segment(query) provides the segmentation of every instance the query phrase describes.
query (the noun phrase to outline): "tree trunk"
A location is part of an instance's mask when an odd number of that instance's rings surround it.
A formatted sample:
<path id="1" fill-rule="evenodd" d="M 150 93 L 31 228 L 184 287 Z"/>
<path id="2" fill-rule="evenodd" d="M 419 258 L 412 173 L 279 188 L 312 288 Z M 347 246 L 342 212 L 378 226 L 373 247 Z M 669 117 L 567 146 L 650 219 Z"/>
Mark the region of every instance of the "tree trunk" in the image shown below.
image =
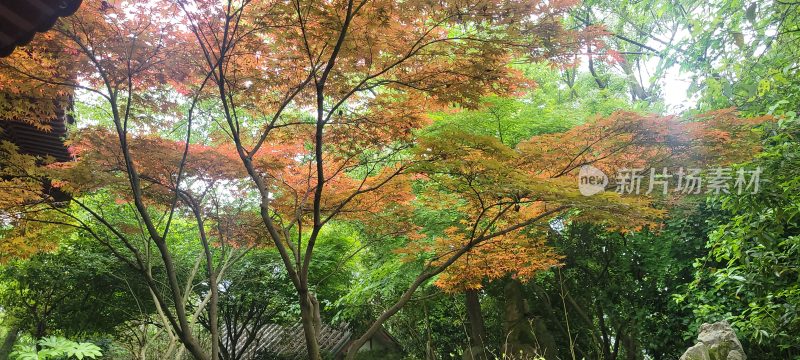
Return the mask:
<path id="1" fill-rule="evenodd" d="M 46 320 L 41 319 L 36 322 L 36 325 L 35 330 L 33 336 L 34 336 L 35 346 L 37 352 L 42 350 L 42 348 L 40 344 L 39 345 L 39 340 L 40 340 L 45 337 L 46 333 Z"/>
<path id="2" fill-rule="evenodd" d="M 647 92 L 643 87 L 639 81 L 634 73 L 633 68 L 631 64 L 625 60 L 624 60 L 619 63 L 624 72 L 628 81 L 631 95 L 633 101 L 640 100 L 649 100 L 651 96 Z"/>
<path id="3" fill-rule="evenodd" d="M 321 311 L 319 303 L 314 293 L 309 292 L 309 297 L 312 307 L 312 311 L 314 326 L 316 333 L 317 337 L 319 337 L 322 328 Z"/>
<path id="4" fill-rule="evenodd" d="M 598 302 L 597 307 L 597 315 L 598 323 L 602 335 L 603 347 L 602 349 L 603 353 L 603 359 L 608 360 L 612 360 L 611 337 L 605 323 L 605 318 L 602 306 Z"/>
<path id="5" fill-rule="evenodd" d="M 575 336 L 571 333 L 575 330 L 570 330 L 562 324 L 562 320 L 566 325 L 569 320 L 567 316 L 561 318 L 557 316 L 565 309 L 559 310 L 554 308 L 547 291 L 541 286 L 534 283 L 529 285 L 535 290 L 537 304 L 539 304 L 537 312 L 543 316 L 545 316 L 557 327 L 561 334 L 569 340 L 570 338 L 575 339 L 579 336 L 576 332 Z M 579 359 L 587 359 L 591 358 L 585 354 L 583 349 L 575 343 L 573 350 Z M 589 333 L 592 334 L 591 328 L 593 324 L 589 322 L 590 329 Z M 567 298 L 570 293 L 566 293 Z"/>
<path id="6" fill-rule="evenodd" d="M 300 290 L 299 294 L 301 317 L 309 360 L 321 360 L 321 355 L 318 341 L 320 325 L 319 320 L 320 318 L 318 305 L 315 305 L 316 301 L 311 293 L 307 290 Z"/>
<path id="7" fill-rule="evenodd" d="M 531 324 L 528 318 L 529 310 L 522 293 L 522 285 L 518 280 L 512 279 L 506 284 L 504 289 L 505 301 L 504 317 L 505 341 L 503 348 L 503 354 L 530 356 L 536 355 L 541 356 L 548 360 L 558 358 L 558 350 L 553 337 L 542 320 L 536 318 Z"/>
<path id="8" fill-rule="evenodd" d="M 622 346 L 625 350 L 625 360 L 641 360 L 643 357 L 638 342 L 634 337 L 627 333 L 621 335 Z"/>
<path id="9" fill-rule="evenodd" d="M 481 310 L 478 290 L 466 290 L 465 295 L 467 316 L 470 326 L 470 338 L 474 346 L 479 346 L 483 347 L 485 337 L 486 339 L 484 323 Z"/>
<path id="10" fill-rule="evenodd" d="M 484 341 L 486 337 L 484 322 L 481 310 L 479 296 L 479 291 L 474 289 L 470 289 L 465 291 L 465 301 L 467 318 L 469 325 L 469 331 L 470 345 L 464 355 L 464 360 L 473 360 L 486 359 Z"/>
<path id="11" fill-rule="evenodd" d="M 209 316 L 211 340 L 211 360 L 217 360 L 220 358 L 220 338 L 219 315 L 218 301 L 219 299 L 219 292 L 217 278 L 216 274 L 212 274 L 210 277 L 210 282 L 212 285 L 210 288 L 211 296 L 209 308 Z"/>
<path id="12" fill-rule="evenodd" d="M 8 360 L 13 347 L 18 337 L 19 329 L 16 327 L 11 327 L 8 331 L 3 342 L 0 346 L 0 360 Z"/>

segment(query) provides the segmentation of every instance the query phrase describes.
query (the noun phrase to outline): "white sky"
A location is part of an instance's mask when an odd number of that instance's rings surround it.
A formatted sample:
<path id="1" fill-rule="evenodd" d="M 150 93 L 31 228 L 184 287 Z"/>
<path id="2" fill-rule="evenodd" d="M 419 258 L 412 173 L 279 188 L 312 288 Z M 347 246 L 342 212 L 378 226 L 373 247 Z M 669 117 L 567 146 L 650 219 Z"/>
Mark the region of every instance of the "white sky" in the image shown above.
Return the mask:
<path id="1" fill-rule="evenodd" d="M 681 74 L 677 66 L 673 66 L 667 70 L 664 76 L 660 81 L 662 85 L 662 94 L 667 108 L 667 112 L 671 114 L 676 114 L 691 108 L 696 104 L 696 98 L 690 98 L 687 93 L 689 87 L 691 83 L 691 74 Z"/>

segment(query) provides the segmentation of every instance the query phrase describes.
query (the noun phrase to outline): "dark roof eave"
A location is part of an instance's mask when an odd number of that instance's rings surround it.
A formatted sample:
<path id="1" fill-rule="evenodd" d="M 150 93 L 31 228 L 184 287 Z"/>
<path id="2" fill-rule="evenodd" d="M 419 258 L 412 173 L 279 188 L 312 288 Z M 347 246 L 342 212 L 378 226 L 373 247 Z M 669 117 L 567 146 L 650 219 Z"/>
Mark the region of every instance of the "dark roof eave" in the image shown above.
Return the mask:
<path id="1" fill-rule="evenodd" d="M 0 57 L 5 57 L 11 54 L 16 47 L 28 44 L 38 32 L 44 32 L 50 29 L 60 17 L 72 15 L 80 6 L 83 0 L 31 0 L 27 1 L 11 0 L 0 0 Z"/>

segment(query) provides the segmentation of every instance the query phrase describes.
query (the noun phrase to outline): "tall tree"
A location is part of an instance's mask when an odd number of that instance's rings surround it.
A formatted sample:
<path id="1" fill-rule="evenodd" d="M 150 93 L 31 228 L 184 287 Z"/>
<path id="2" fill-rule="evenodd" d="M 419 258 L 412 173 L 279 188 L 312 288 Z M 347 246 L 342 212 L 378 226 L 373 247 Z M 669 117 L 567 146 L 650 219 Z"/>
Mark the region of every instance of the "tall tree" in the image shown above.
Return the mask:
<path id="1" fill-rule="evenodd" d="M 230 2 L 225 6 L 182 6 L 201 48 L 209 78 L 214 83 L 227 132 L 260 197 L 261 217 L 298 293 L 309 358 L 320 358 L 317 342 L 319 324 L 314 321 L 316 298 L 309 288 L 309 272 L 316 242 L 322 227 L 340 214 L 370 211 L 373 201 L 402 201 L 402 187 L 395 185 L 408 166 L 398 162 L 399 151 L 406 148 L 414 129 L 425 123 L 423 113 L 431 107 L 453 103 L 471 104 L 488 91 L 509 92 L 516 81 L 506 65 L 512 57 L 554 57 L 577 38 L 560 27 L 559 17 L 569 3 L 485 1 L 476 3 L 378 2 L 349 0 L 328 3 L 306 2 Z M 292 122 L 287 110 L 301 109 L 311 114 L 294 130 L 306 138 L 311 152 L 298 154 L 304 158 L 288 175 L 267 177 L 253 161 L 268 140 L 280 132 L 275 130 Z M 383 315 L 354 345 L 355 350 L 380 327 L 380 323 L 403 305 L 403 300 Z M 286 185 L 274 200 L 270 195 L 273 186 Z M 409 296 L 419 284 L 410 287 Z"/>

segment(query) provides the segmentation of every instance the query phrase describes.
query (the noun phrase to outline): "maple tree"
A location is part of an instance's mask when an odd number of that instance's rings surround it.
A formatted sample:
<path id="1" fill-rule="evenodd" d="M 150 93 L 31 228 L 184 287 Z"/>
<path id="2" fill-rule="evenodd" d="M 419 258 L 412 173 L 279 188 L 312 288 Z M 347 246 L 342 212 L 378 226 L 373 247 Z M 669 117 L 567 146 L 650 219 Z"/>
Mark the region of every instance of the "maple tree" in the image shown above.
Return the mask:
<path id="1" fill-rule="evenodd" d="M 48 36 L 42 37 L 30 51 L 20 51 L 3 61 L 4 79 L 11 79 L 21 93 L 18 97 L 56 93 L 86 92 L 101 99 L 110 128 L 86 129 L 77 133 L 73 149 L 76 155 L 87 160 L 74 163 L 53 164 L 35 168 L 7 167 L 12 182 L 30 178 L 28 194 L 38 196 L 34 200 L 12 197 L 13 205 L 26 207 L 22 212 L 9 209 L 15 218 L 13 231 L 30 238 L 37 238 L 32 228 L 42 232 L 54 226 L 82 231 L 104 245 L 120 260 L 141 274 L 164 320 L 192 355 L 198 358 L 210 358 L 193 333 L 192 326 L 198 315 L 186 312 L 194 275 L 179 280 L 173 252 L 167 243 L 174 217 L 195 218 L 196 237 L 204 250 L 206 279 L 214 285 L 240 251 L 226 244 L 233 232 L 230 227 L 246 228 L 246 218 L 231 222 L 225 221 L 227 207 L 232 207 L 235 203 L 220 204 L 217 194 L 209 195 L 210 189 L 227 174 L 220 166 L 224 158 L 206 161 L 200 156 L 189 158 L 190 147 L 197 154 L 208 150 L 189 146 L 190 134 L 188 130 L 183 146 L 146 137 L 147 127 L 154 124 L 142 115 L 157 113 L 163 116 L 179 116 L 170 102 L 157 96 L 165 94 L 158 86 L 168 78 L 174 85 L 186 78 L 179 63 L 187 58 L 179 45 L 180 34 L 170 16 L 170 9 L 154 3 L 122 4 L 116 8 L 103 1 L 87 2 L 76 15 L 60 22 Z M 36 184 L 50 181 L 69 195 L 70 209 L 56 202 Z M 207 304 L 212 322 L 216 320 L 217 286 L 210 286 L 211 291 L 200 300 Z M 104 192 L 110 192 L 117 202 L 131 204 L 131 208 L 123 208 L 96 200 Z M 17 117 L 50 119 L 52 114 L 12 114 L 3 117 L 13 120 Z M 163 280 L 152 271 L 157 260 L 166 272 Z M 178 189 L 187 177 L 196 185 L 190 189 Z M 127 213 L 131 218 L 121 219 L 108 213 Z M 200 97 L 185 96 L 186 102 L 196 104 Z M 150 153 L 156 157 L 145 160 L 139 152 Z M 175 212 L 179 202 L 187 212 Z M 193 118 L 193 110 L 188 110 L 188 122 Z M 168 292 L 159 284 L 163 281 L 168 285 Z M 212 339 L 217 340 L 218 331 L 212 331 Z M 59 50 L 43 53 L 40 48 Z"/>
<path id="2" fill-rule="evenodd" d="M 613 192 L 590 197 L 579 195 L 576 185 L 579 168 L 585 165 L 597 166 L 612 175 L 616 169 L 651 167 L 688 166 L 703 164 L 730 165 L 758 148 L 758 136 L 750 129 L 769 118 L 740 118 L 731 109 L 698 116 L 705 121 L 688 121 L 670 117 L 622 112 L 578 126 L 565 132 L 541 135 L 523 141 L 514 149 L 503 144 L 495 137 L 471 134 L 449 127 L 422 139 L 418 145 L 421 161 L 415 169 L 436 185 L 437 193 L 425 193 L 423 204 L 434 209 L 450 209 L 459 213 L 457 224 L 447 228 L 437 242 L 417 248 L 413 244 L 402 252 L 413 254 L 430 252 L 439 253 L 473 243 L 490 229 L 509 224 L 525 223 L 555 209 L 566 214 L 569 220 L 601 222 L 610 229 L 633 230 L 649 225 L 657 226 L 656 220 L 665 213 L 654 197 L 623 197 Z M 479 288 L 482 278 L 499 278 L 510 272 L 526 278 L 536 271 L 556 265 L 559 257 L 544 245 L 549 226 L 537 233 L 510 232 L 481 244 L 480 251 L 472 252 L 463 257 L 437 281 L 441 288 L 450 289 Z"/>
<path id="3" fill-rule="evenodd" d="M 578 192 L 578 169 L 585 165 L 597 166 L 612 174 L 615 169 L 644 167 L 683 166 L 694 164 L 729 164 L 758 149 L 758 134 L 751 132 L 752 126 L 769 118 L 741 119 L 731 110 L 698 116 L 705 121 L 688 121 L 677 118 L 622 112 L 578 126 L 565 132 L 541 135 L 522 142 L 515 149 L 503 144 L 495 137 L 467 133 L 453 127 L 439 129 L 419 142 L 417 150 L 420 160 L 414 169 L 430 184 L 420 196 L 422 206 L 435 211 L 456 212 L 443 231 L 416 237 L 398 251 L 411 259 L 424 258 L 427 265 L 418 280 L 426 280 L 437 276 L 435 284 L 446 291 L 467 291 L 469 312 L 469 294 L 488 280 L 498 279 L 511 274 L 516 278 L 529 279 L 537 272 L 559 265 L 560 255 L 545 242 L 553 229 L 550 221 L 598 223 L 610 230 L 632 231 L 646 226 L 656 228 L 667 210 L 658 197 L 623 196 L 614 192 L 585 197 Z M 476 318 L 469 323 L 483 323 Z M 736 139 L 736 148 L 729 141 Z M 481 346 L 480 339 L 472 339 Z"/>
<path id="4" fill-rule="evenodd" d="M 261 197 L 261 216 L 298 293 L 309 358 L 319 358 L 317 302 L 308 284 L 308 272 L 317 238 L 323 226 L 339 214 L 358 218 L 358 213 L 371 213 L 372 200 L 403 202 L 402 185 L 397 185 L 408 166 L 400 160 L 414 129 L 425 123 L 424 111 L 454 102 L 469 106 L 488 91 L 503 92 L 513 91 L 516 76 L 505 64 L 513 57 L 556 57 L 574 35 L 560 28 L 559 16 L 570 3 L 502 2 L 447 3 L 342 1 L 323 4 L 299 2 L 288 3 L 243 3 L 241 7 L 228 5 L 227 9 L 182 7 L 204 54 L 208 76 L 216 84 L 222 115 L 236 150 Z M 269 139 L 291 122 L 287 109 L 307 109 L 309 119 L 298 127 L 294 136 L 304 136 L 313 151 L 297 155 L 308 158 L 279 176 L 265 176 L 254 161 Z M 360 338 L 350 347 L 357 350 L 395 310 L 390 309 Z M 280 27 L 282 31 L 261 37 L 246 36 L 268 27 Z M 259 126 L 249 128 L 243 125 L 262 116 Z"/>

